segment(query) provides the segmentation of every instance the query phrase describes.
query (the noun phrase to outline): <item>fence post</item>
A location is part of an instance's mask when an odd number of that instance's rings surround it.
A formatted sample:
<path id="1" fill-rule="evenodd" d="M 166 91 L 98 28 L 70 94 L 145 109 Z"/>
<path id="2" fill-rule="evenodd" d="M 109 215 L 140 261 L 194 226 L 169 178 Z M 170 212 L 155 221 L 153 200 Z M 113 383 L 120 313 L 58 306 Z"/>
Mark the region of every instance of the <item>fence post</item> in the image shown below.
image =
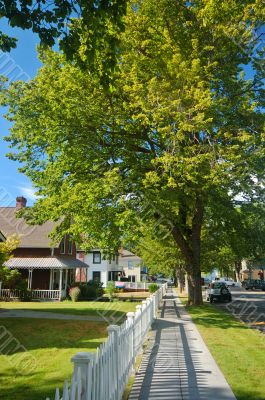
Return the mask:
<path id="1" fill-rule="evenodd" d="M 78 371 L 80 368 L 81 376 L 81 400 L 90 400 L 91 398 L 91 393 L 89 389 L 91 382 L 89 382 L 89 378 L 91 375 L 91 362 L 94 358 L 94 354 L 93 353 L 85 352 L 80 352 L 71 358 L 71 360 L 74 364 L 74 376 L 77 377 Z"/>
<path id="2" fill-rule="evenodd" d="M 150 312 L 151 308 L 150 301 L 151 303 L 150 298 L 147 298 L 146 301 L 146 308 L 147 324 L 147 328 L 149 329 L 151 325 L 151 317 Z"/>
<path id="3" fill-rule="evenodd" d="M 146 316 L 147 301 L 145 300 L 143 301 L 142 302 L 142 322 L 143 334 L 143 338 L 147 332 L 147 314 Z"/>
<path id="4" fill-rule="evenodd" d="M 137 330 L 137 350 L 139 351 L 141 346 L 142 334 L 142 307 L 141 305 L 137 305 L 136 308 L 136 318 L 139 314 L 139 326 Z"/>
<path id="5" fill-rule="evenodd" d="M 136 355 L 136 351 L 135 336 L 135 323 L 134 325 L 135 313 L 133 312 L 129 312 L 125 315 L 127 315 L 127 319 L 130 326 L 131 324 L 132 330 L 132 355 L 133 363 L 134 363 Z"/>
<path id="6" fill-rule="evenodd" d="M 114 390 L 115 394 L 115 398 L 118 398 L 119 394 L 119 380 L 120 374 L 119 367 L 119 348 L 118 343 L 119 329 L 120 329 L 118 325 L 108 325 L 107 330 L 109 335 L 113 334 L 114 342 L 114 353 L 113 368 L 114 368 L 113 372 L 115 383 L 115 388 Z"/>
<path id="7" fill-rule="evenodd" d="M 154 319 L 154 302 L 155 296 L 152 294 L 150 297 L 150 323 L 152 326 Z"/>

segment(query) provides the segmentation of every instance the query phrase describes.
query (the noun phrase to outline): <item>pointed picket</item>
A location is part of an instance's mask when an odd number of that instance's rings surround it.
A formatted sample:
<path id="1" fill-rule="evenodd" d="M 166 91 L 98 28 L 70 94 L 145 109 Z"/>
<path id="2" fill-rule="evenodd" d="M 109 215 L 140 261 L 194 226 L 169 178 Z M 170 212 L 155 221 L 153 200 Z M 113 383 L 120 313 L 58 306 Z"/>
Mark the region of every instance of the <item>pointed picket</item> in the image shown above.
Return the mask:
<path id="1" fill-rule="evenodd" d="M 70 400 L 75 400 L 76 386 L 74 377 L 74 373 L 72 376 L 71 383 L 70 396 Z"/>
<path id="2" fill-rule="evenodd" d="M 68 382 L 66 379 L 64 382 L 63 392 L 63 396 L 62 400 L 69 400 L 69 395 Z"/>
<path id="3" fill-rule="evenodd" d="M 60 395 L 59 390 L 60 389 L 56 388 L 55 396 L 55 400 L 60 400 Z"/>

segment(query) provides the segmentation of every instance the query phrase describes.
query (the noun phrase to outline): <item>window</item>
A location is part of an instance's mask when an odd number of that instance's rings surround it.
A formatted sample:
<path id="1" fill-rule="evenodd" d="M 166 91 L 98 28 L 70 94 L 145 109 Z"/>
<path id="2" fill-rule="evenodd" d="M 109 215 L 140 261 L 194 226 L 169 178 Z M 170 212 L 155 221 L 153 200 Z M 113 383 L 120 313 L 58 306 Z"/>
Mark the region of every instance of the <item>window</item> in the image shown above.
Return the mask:
<path id="1" fill-rule="evenodd" d="M 99 252 L 93 252 L 93 264 L 100 264 L 101 262 L 101 253 Z"/>
<path id="2" fill-rule="evenodd" d="M 134 275 L 128 275 L 128 281 L 131 282 L 135 282 L 136 280 L 136 276 Z"/>
<path id="3" fill-rule="evenodd" d="M 118 271 L 109 271 L 108 274 L 108 280 L 111 281 L 118 281 L 120 276 L 120 272 Z"/>
<path id="4" fill-rule="evenodd" d="M 68 254 L 72 254 L 73 248 L 73 241 L 71 237 L 69 237 L 68 244 Z"/>
<path id="5" fill-rule="evenodd" d="M 96 280 L 100 282 L 101 280 L 101 272 L 99 271 L 93 271 L 93 275 L 91 276 L 93 276 L 93 280 L 96 281 Z"/>
<path id="6" fill-rule="evenodd" d="M 66 238 L 65 235 L 60 244 L 60 254 L 65 254 L 65 249 L 66 245 L 65 247 L 66 242 Z"/>
<path id="7" fill-rule="evenodd" d="M 134 266 L 133 261 L 128 261 L 128 269 L 133 270 L 134 268 Z"/>

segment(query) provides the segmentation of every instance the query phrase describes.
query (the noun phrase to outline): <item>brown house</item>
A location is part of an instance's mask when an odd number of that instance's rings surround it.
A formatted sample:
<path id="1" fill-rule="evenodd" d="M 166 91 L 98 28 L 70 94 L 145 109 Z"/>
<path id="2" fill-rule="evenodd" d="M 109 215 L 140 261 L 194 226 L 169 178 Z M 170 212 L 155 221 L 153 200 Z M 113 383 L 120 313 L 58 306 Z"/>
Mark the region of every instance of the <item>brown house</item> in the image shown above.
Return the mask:
<path id="1" fill-rule="evenodd" d="M 55 226 L 55 222 L 49 221 L 41 225 L 28 225 L 23 218 L 16 218 L 17 211 L 26 205 L 27 200 L 23 197 L 17 197 L 16 202 L 16 207 L 0 207 L 0 240 L 4 241 L 6 237 L 16 234 L 20 237 L 20 244 L 15 250 L 11 259 L 7 261 L 5 265 L 11 269 L 18 269 L 24 277 L 28 280 L 28 289 L 32 289 L 33 297 L 37 299 L 61 299 L 65 297 L 67 285 L 75 280 L 75 273 L 77 268 L 87 268 L 89 266 L 76 258 L 76 247 L 70 236 L 66 235 L 59 243 L 52 245 L 49 235 Z M 0 296 L 4 297 L 8 295 L 7 289 L 2 289 Z"/>

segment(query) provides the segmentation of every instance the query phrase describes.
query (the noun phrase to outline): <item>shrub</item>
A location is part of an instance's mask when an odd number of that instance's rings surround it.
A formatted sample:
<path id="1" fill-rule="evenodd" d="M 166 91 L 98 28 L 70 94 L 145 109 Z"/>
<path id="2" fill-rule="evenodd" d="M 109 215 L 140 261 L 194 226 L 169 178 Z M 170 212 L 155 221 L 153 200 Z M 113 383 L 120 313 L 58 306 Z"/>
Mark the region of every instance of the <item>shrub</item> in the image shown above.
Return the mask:
<path id="1" fill-rule="evenodd" d="M 69 293 L 69 295 L 71 299 L 73 302 L 77 302 L 79 299 L 81 291 L 79 287 L 75 286 L 75 287 L 70 288 Z"/>
<path id="2" fill-rule="evenodd" d="M 26 290 L 20 290 L 19 295 L 19 300 L 23 302 L 27 302 L 32 301 L 32 290 L 28 289 L 24 289 Z"/>
<path id="3" fill-rule="evenodd" d="M 115 291 L 116 291 L 115 287 L 115 283 L 113 281 L 109 281 L 107 284 L 105 291 L 107 294 L 110 301 L 112 301 L 114 296 Z"/>
<path id="4" fill-rule="evenodd" d="M 153 283 L 149 285 L 149 292 L 151 293 L 155 293 L 159 288 L 159 286 L 155 283 Z"/>
<path id="5" fill-rule="evenodd" d="M 102 297 L 103 293 L 103 285 L 101 282 L 97 281 L 90 280 L 89 282 L 79 284 L 78 286 L 79 286 L 81 292 L 80 295 L 80 299 L 83 300 L 87 300 L 96 299 Z"/>

